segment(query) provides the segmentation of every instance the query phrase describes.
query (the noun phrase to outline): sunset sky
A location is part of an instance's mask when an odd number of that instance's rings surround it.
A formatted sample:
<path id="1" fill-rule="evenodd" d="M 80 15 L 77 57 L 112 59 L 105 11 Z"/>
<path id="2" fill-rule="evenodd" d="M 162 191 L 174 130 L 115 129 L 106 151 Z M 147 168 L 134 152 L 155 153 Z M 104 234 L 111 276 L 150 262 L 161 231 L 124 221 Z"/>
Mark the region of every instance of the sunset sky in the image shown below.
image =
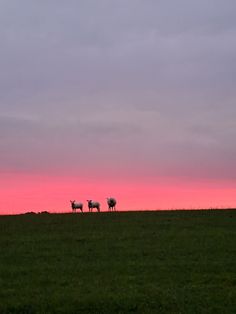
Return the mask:
<path id="1" fill-rule="evenodd" d="M 85 202 L 88 198 L 100 201 L 104 211 L 106 196 L 117 197 L 119 210 L 224 207 L 236 207 L 236 0 L 230 0 L 141 0 L 41 0 L 0 0 L 0 214 L 47 210 L 53 212 L 70 211 L 70 199 Z"/>

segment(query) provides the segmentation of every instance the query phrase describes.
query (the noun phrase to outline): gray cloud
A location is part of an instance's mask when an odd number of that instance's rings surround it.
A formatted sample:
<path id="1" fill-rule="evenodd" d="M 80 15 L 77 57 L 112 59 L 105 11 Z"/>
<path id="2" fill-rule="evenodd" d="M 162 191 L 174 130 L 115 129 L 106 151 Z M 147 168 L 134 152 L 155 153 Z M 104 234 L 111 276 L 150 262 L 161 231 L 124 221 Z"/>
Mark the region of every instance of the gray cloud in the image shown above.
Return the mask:
<path id="1" fill-rule="evenodd" d="M 235 179 L 236 174 L 233 168 L 236 152 L 233 142 L 236 135 L 235 120 L 236 36 L 236 3 L 232 0 L 192 1 L 182 0 L 175 3 L 171 1 L 69 1 L 2 1 L 0 3 L 0 38 L 1 42 L 0 61 L 0 155 L 1 171 L 73 172 L 86 174 L 88 168 L 99 176 L 107 170 L 114 175 L 147 176 L 185 176 L 193 178 L 218 178 Z"/>

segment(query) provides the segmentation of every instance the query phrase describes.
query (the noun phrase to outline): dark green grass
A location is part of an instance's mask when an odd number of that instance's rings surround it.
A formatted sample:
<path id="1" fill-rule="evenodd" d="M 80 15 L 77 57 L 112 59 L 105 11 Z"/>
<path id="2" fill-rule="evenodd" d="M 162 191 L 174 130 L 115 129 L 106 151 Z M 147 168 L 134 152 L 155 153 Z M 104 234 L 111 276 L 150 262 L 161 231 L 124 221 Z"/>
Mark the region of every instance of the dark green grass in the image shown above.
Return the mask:
<path id="1" fill-rule="evenodd" d="M 83 214 L 0 216 L 0 313 L 199 313 L 236 313 L 236 211 L 186 211 L 103 213 Z"/>

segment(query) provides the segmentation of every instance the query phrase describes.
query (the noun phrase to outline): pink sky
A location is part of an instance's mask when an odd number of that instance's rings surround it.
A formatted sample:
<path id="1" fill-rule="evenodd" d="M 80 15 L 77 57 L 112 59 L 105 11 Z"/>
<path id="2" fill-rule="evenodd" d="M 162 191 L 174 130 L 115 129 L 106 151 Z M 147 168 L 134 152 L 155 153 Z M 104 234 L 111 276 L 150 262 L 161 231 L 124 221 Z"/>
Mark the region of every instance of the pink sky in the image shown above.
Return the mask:
<path id="1" fill-rule="evenodd" d="M 235 207 L 235 199 L 236 185 L 224 183 L 218 184 L 212 182 L 190 183 L 184 180 L 180 181 L 163 179 L 159 178 L 158 182 L 139 182 L 130 180 L 114 182 L 115 181 L 96 181 L 76 178 L 51 176 L 49 177 L 37 175 L 14 175 L 2 176 L 0 180 L 1 197 L 0 210 L 0 214 L 16 214 L 31 211 L 36 212 L 46 210 L 52 212 L 71 212 L 69 200 L 74 199 L 84 202 L 85 211 L 87 211 L 86 199 L 90 198 L 99 201 L 102 206 L 102 211 L 107 210 L 105 197 L 116 196 L 118 203 L 117 210 L 145 210 L 168 209 L 195 209 L 213 207 Z"/>
<path id="2" fill-rule="evenodd" d="M 236 144 L 236 86 L 236 0 L 192 1 L 187 0 L 171 1 L 104 0 L 78 1 L 40 1 L 12 0 L 0 2 L 0 37 L 1 41 L 0 62 L 0 213 L 15 213 L 48 210 L 54 212 L 70 211 L 69 199 L 85 202 L 88 197 L 101 202 L 102 209 L 106 209 L 105 200 L 107 196 L 117 197 L 119 210 L 221 207 L 236 207 Z"/>

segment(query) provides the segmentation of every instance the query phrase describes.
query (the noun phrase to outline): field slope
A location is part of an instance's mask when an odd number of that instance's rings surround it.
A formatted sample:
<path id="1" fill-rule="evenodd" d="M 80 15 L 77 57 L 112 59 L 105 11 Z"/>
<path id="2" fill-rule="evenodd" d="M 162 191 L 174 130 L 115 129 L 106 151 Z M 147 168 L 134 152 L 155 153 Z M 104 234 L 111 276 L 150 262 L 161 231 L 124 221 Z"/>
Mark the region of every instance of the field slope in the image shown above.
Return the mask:
<path id="1" fill-rule="evenodd" d="M 0 216 L 0 313 L 133 313 L 236 313 L 236 210 L 224 211 L 182 211 L 148 212 L 99 213 L 88 214 L 36 215 Z"/>

